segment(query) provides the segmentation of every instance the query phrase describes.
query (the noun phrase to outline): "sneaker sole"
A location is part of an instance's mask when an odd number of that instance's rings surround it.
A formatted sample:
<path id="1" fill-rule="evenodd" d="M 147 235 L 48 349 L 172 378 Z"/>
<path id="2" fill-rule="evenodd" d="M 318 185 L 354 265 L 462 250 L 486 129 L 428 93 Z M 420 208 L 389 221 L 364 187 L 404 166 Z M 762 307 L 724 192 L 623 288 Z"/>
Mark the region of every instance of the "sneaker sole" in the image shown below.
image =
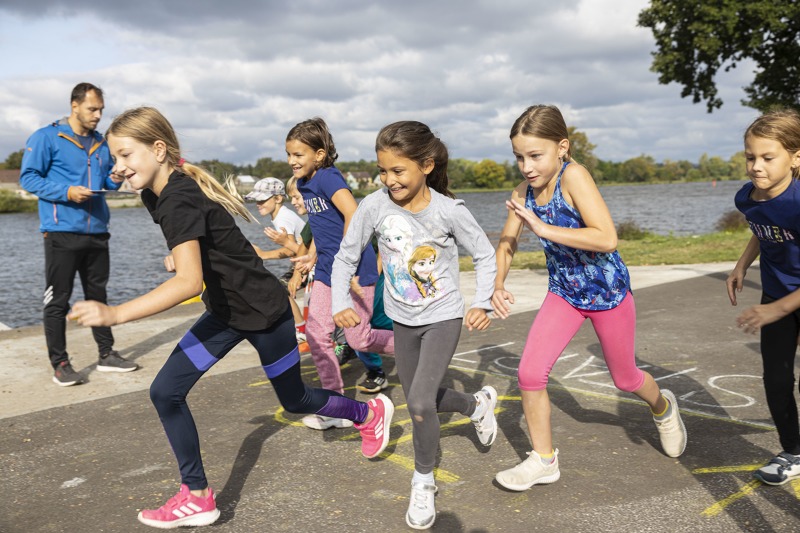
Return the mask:
<path id="1" fill-rule="evenodd" d="M 406 521 L 407 525 L 413 529 L 418 530 L 422 530 L 429 529 L 433 526 L 436 517 L 435 514 L 429 523 L 425 525 L 417 525 L 412 522 L 407 512 L 406 517 Z"/>
<path id="2" fill-rule="evenodd" d="M 380 448 L 373 454 L 365 457 L 370 459 L 378 456 L 385 450 L 388 444 L 390 437 L 391 421 L 395 410 L 392 402 L 388 398 L 384 403 L 385 408 L 383 420 L 383 424 L 384 428 L 382 438 L 382 442 Z"/>
<path id="3" fill-rule="evenodd" d="M 217 509 L 197 514 L 191 516 L 167 522 L 149 519 L 143 517 L 141 511 L 138 515 L 138 520 L 142 523 L 149 526 L 162 529 L 172 529 L 185 526 L 204 526 L 212 524 L 219 518 L 221 512 Z"/>
<path id="4" fill-rule="evenodd" d="M 125 368 L 106 366 L 102 366 L 98 364 L 96 370 L 100 372 L 104 372 L 125 373 L 134 371 L 139 368 L 138 366 L 130 368 Z"/>
<path id="5" fill-rule="evenodd" d="M 64 382 L 60 381 L 54 376 L 52 379 L 54 383 L 60 386 L 65 387 L 76 385 L 83 382 L 81 381 L 83 380 L 79 380 L 68 382 Z"/>
<path id="6" fill-rule="evenodd" d="M 667 396 L 669 399 L 674 409 L 676 409 L 681 430 L 684 436 L 684 441 L 681 450 L 675 455 L 670 454 L 665 450 L 663 450 L 665 454 L 670 457 L 675 458 L 681 456 L 684 452 L 686 448 L 688 441 L 688 434 L 682 419 L 675 395 L 672 391 L 666 389 L 662 389 L 662 395 Z M 661 448 L 663 449 L 663 443 Z"/>
<path id="7" fill-rule="evenodd" d="M 373 388 L 368 388 L 361 385 L 356 385 L 356 389 L 359 391 L 367 393 L 377 393 L 388 388 L 388 383 L 385 383 L 384 385 Z"/>
<path id="8" fill-rule="evenodd" d="M 539 478 L 533 482 L 527 484 L 515 485 L 501 481 L 499 474 L 494 478 L 498 483 L 505 488 L 514 491 L 524 491 L 529 489 L 533 486 L 539 484 L 548 484 L 556 482 L 560 479 L 560 470 L 554 474 Z"/>
<path id="9" fill-rule="evenodd" d="M 308 428 L 311 429 L 323 431 L 334 428 L 348 428 L 353 426 L 353 422 L 349 420 L 345 419 L 339 419 L 336 421 L 330 421 L 325 423 L 317 424 L 312 425 L 302 420 L 303 425 Z"/>

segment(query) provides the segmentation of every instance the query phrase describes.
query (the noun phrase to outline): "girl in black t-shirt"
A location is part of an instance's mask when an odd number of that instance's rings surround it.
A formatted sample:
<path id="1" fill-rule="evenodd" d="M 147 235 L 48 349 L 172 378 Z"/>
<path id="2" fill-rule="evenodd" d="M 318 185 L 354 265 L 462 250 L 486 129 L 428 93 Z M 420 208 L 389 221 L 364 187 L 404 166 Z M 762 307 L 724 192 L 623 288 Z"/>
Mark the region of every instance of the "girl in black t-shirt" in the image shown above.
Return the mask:
<path id="1" fill-rule="evenodd" d="M 185 399 L 196 380 L 245 338 L 257 349 L 261 363 L 283 407 L 291 413 L 310 413 L 352 420 L 362 435 L 362 451 L 366 457 L 375 457 L 386 448 L 394 406 L 383 394 L 366 404 L 327 390 L 308 388 L 301 380 L 299 355 L 292 314 L 287 302 L 287 292 L 276 278 L 267 271 L 231 215 L 252 219 L 239 197 L 225 190 L 211 175 L 181 158 L 178 140 L 169 122 L 156 109 L 144 107 L 126 111 L 113 121 L 106 135 L 115 162 L 114 173 L 127 179 L 134 189 L 142 190 L 142 200 L 156 223 L 160 225 L 171 254 L 165 260 L 165 266 L 176 275 L 147 294 L 117 306 L 108 306 L 95 301 L 77 302 L 69 315 L 85 326 L 110 326 L 146 317 L 170 308 L 201 292 L 205 282 L 203 295 L 206 311 L 177 344 L 150 387 L 150 395 L 179 464 L 182 482 L 180 491 L 159 509 L 139 512 L 140 522 L 160 528 L 209 525 L 219 517 L 213 491 L 208 487 L 202 463 L 198 433 Z"/>

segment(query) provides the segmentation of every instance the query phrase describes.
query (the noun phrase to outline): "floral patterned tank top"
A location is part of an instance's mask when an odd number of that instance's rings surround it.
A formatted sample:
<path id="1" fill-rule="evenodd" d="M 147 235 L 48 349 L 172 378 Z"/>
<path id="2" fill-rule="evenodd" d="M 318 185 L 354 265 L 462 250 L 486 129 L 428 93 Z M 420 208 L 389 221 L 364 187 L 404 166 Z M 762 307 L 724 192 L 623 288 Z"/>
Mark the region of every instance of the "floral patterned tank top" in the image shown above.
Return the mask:
<path id="1" fill-rule="evenodd" d="M 617 251 L 611 253 L 597 252 L 576 249 L 539 238 L 545 252 L 549 278 L 549 291 L 563 298 L 576 308 L 587 310 L 609 310 L 620 304 L 630 289 L 630 279 L 628 271 Z M 529 185 L 526 194 L 525 206 L 547 224 L 570 228 L 586 227 L 579 212 L 565 201 L 561 188 L 561 178 L 569 162 L 565 162 L 556 179 L 556 184 L 553 196 L 549 203 L 543 206 L 536 205 L 533 188 Z"/>

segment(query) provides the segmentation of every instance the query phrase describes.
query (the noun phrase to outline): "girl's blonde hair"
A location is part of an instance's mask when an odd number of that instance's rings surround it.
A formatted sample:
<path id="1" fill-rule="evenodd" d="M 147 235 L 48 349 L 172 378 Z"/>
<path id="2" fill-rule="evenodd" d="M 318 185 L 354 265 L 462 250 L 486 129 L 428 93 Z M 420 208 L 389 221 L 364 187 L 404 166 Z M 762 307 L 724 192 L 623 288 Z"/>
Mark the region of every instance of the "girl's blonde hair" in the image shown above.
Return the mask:
<path id="1" fill-rule="evenodd" d="M 292 175 L 286 183 L 285 187 L 285 191 L 287 195 L 291 195 L 294 190 L 297 189 L 297 182 L 298 178 Z"/>
<path id="2" fill-rule="evenodd" d="M 315 151 L 322 149 L 325 153 L 323 161 L 319 164 L 319 168 L 325 168 L 333 166 L 338 157 L 332 136 L 325 121 L 319 117 L 315 117 L 296 124 L 287 134 L 286 141 L 296 140 L 310 147 Z"/>
<path id="3" fill-rule="evenodd" d="M 562 114 L 556 106 L 548 105 L 534 105 L 529 107 L 517 118 L 512 127 L 510 133 L 511 140 L 519 134 L 527 135 L 549 140 L 558 143 L 565 139 L 569 140 L 568 133 L 568 129 Z M 564 161 L 573 161 L 571 152 L 572 148 L 571 143 L 564 157 Z"/>
<path id="4" fill-rule="evenodd" d="M 150 107 L 140 107 L 126 111 L 114 118 L 106 133 L 107 136 L 129 137 L 150 147 L 159 140 L 166 144 L 166 162 L 196 181 L 202 192 L 211 200 L 219 204 L 228 211 L 231 215 L 238 216 L 249 222 L 255 221 L 254 217 L 244 205 L 244 201 L 240 194 L 236 191 L 233 176 L 227 176 L 225 186 L 221 185 L 215 178 L 202 168 L 182 160 L 179 143 L 174 130 L 170 123 L 157 109 Z"/>
<path id="5" fill-rule="evenodd" d="M 800 150 L 800 115 L 797 111 L 790 109 L 780 109 L 765 114 L 757 118 L 746 130 L 744 136 L 745 141 L 749 135 L 779 142 L 783 148 L 793 155 Z M 792 167 L 792 175 L 794 179 L 800 178 L 800 167 Z"/>

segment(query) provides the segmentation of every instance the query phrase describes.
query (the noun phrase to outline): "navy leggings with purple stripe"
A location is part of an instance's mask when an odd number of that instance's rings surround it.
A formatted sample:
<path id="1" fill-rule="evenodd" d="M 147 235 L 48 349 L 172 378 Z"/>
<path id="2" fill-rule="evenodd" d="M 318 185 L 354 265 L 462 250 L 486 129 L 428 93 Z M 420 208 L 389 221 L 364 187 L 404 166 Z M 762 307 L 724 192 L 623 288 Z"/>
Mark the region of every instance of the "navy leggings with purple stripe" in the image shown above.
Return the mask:
<path id="1" fill-rule="evenodd" d="M 268 329 L 259 331 L 245 331 L 234 329 L 207 312 L 202 315 L 180 341 L 150 386 L 150 397 L 157 411 L 179 465 L 182 481 L 192 490 L 202 490 L 208 486 L 202 463 L 198 433 L 186 400 L 187 394 L 203 374 L 244 339 L 256 348 L 263 368 L 285 410 L 294 413 L 314 413 L 330 417 L 345 418 L 361 424 L 369 414 L 367 405 L 328 390 L 308 387 L 303 383 L 300 373 L 300 361 L 291 309 L 287 307 L 287 312 Z"/>

